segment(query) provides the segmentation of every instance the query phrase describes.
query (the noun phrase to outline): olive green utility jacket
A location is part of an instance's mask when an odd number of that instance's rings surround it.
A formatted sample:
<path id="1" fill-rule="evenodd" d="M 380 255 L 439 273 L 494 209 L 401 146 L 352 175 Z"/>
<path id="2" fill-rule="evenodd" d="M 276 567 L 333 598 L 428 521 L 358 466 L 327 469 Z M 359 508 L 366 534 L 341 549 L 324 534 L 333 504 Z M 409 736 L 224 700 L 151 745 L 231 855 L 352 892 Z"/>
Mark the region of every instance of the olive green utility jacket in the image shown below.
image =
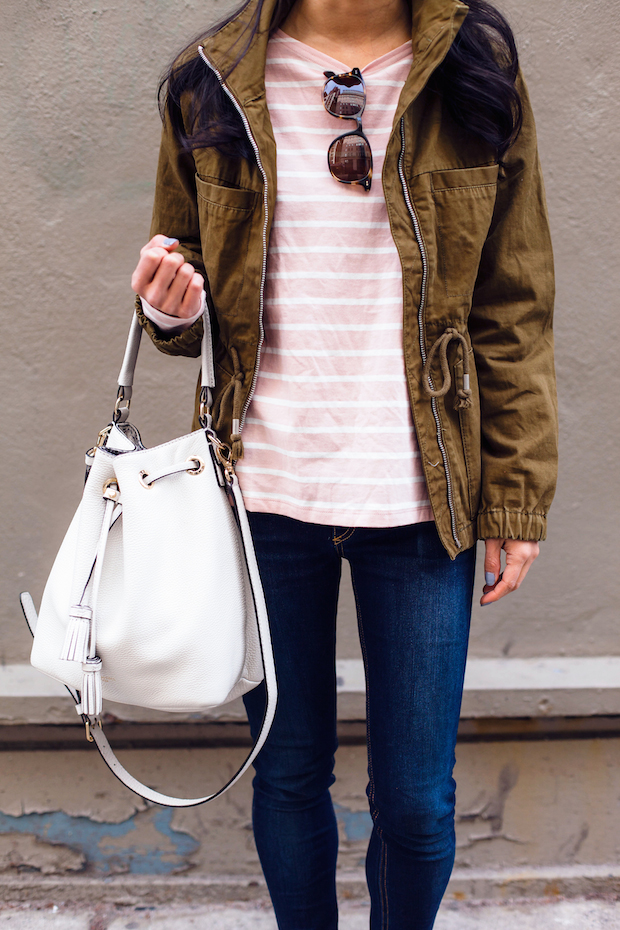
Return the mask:
<path id="1" fill-rule="evenodd" d="M 469 9 L 459 0 L 413 0 L 413 64 L 400 96 L 385 157 L 382 182 L 392 234 L 401 259 L 403 274 L 403 346 L 413 421 L 438 532 L 451 558 L 480 538 L 545 539 L 547 513 L 555 487 L 557 432 L 552 337 L 553 265 L 546 207 L 531 110 L 524 82 L 518 79 L 524 112 L 523 130 L 499 166 L 491 147 L 453 123 L 439 95 L 426 88 L 429 77 L 444 58 Z M 265 97 L 264 72 L 269 25 L 275 0 L 265 0 L 259 34 L 222 86 L 240 113 L 257 161 L 226 157 L 212 147 L 184 153 L 168 126 L 164 126 L 151 231 L 180 239 L 180 252 L 204 275 L 214 322 L 217 383 L 214 398 L 220 439 L 228 441 L 235 420 L 244 421 L 261 361 L 264 272 L 276 198 L 276 145 Z M 247 12 L 203 41 L 209 65 L 220 80 L 243 44 Z M 176 337 L 161 333 L 139 310 L 140 320 L 159 349 L 168 354 L 199 356 L 202 319 Z M 391 435 L 371 432 L 367 443 L 384 451 L 386 476 L 390 469 Z"/>

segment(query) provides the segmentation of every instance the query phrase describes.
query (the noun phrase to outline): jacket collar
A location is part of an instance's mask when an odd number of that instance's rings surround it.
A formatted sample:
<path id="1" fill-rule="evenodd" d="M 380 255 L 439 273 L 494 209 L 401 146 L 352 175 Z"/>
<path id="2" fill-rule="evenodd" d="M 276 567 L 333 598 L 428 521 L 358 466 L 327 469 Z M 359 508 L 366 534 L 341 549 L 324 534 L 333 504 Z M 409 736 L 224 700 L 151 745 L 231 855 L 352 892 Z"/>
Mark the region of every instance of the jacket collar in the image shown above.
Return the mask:
<path id="1" fill-rule="evenodd" d="M 225 79 L 228 86 L 242 106 L 265 95 L 264 72 L 270 24 L 276 0 L 265 0 L 262 8 L 259 29 L 239 63 L 227 78 L 227 73 L 236 56 L 243 50 L 247 40 L 245 32 L 257 8 L 258 0 L 252 0 L 244 10 L 215 34 L 204 40 L 204 48 L 208 57 Z M 425 85 L 434 69 L 441 63 L 467 14 L 469 8 L 460 0 L 412 0 L 412 30 L 414 61 L 399 102 L 396 119 L 400 118 L 406 108 Z"/>
<path id="2" fill-rule="evenodd" d="M 401 93 L 394 119 L 395 127 L 407 108 L 425 86 L 433 72 L 443 61 L 469 11 L 469 7 L 460 0 L 413 0 L 412 32 L 413 54 L 413 62 L 408 77 Z"/>
<path id="3" fill-rule="evenodd" d="M 228 73 L 235 59 L 244 49 L 247 42 L 247 31 L 258 7 L 258 0 L 250 0 L 248 6 L 217 32 L 204 40 L 204 52 L 225 80 L 227 85 L 242 106 L 265 94 L 264 80 L 265 60 L 271 19 L 276 0 L 265 0 L 261 14 L 258 32 L 254 37 L 239 63 L 228 76 Z"/>

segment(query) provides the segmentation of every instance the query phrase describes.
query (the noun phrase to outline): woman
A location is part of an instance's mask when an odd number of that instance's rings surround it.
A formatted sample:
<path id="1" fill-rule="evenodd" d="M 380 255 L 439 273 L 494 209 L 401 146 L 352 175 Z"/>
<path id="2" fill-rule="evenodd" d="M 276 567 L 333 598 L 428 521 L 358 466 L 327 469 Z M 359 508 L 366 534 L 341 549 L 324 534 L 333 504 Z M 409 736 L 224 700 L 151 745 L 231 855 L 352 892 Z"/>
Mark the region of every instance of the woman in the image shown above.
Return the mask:
<path id="1" fill-rule="evenodd" d="M 167 74 L 163 133 L 151 236 L 132 277 L 140 320 L 159 349 L 170 354 L 199 355 L 205 288 L 216 337 L 217 384 L 214 408 L 219 436 L 231 445 L 250 518 L 271 621 L 280 694 L 275 724 L 256 765 L 253 819 L 257 847 L 281 930 L 328 930 L 337 926 L 335 879 L 337 832 L 330 794 L 336 737 L 334 639 L 341 557 L 351 562 L 367 681 L 369 802 L 374 825 L 367 858 L 372 928 L 430 930 L 454 860 L 454 754 L 468 637 L 476 538 L 486 540 L 484 606 L 518 588 L 539 551 L 555 481 L 556 433 L 551 324 L 554 270 L 532 117 L 509 26 L 483 0 L 387 0 L 252 0 L 223 24 L 189 46 Z M 245 699 L 252 729 L 260 725 L 265 696 L 259 687 Z"/>

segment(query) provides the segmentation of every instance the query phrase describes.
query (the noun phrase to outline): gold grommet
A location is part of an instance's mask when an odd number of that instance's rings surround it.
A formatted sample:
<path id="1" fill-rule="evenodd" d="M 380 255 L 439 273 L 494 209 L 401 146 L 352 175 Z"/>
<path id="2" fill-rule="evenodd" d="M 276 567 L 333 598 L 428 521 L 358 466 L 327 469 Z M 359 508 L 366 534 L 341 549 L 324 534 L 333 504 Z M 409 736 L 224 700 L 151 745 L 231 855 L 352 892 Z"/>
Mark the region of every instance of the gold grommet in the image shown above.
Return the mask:
<path id="1" fill-rule="evenodd" d="M 148 472 L 142 469 L 139 473 L 139 479 L 142 486 L 147 489 L 151 489 L 153 486 L 152 482 L 147 482 L 146 480 L 149 476 Z"/>
<path id="2" fill-rule="evenodd" d="M 120 490 L 116 478 L 110 478 L 105 481 L 103 487 L 103 497 L 109 500 L 113 500 L 114 501 L 118 499 Z"/>
<path id="3" fill-rule="evenodd" d="M 189 461 L 196 463 L 196 467 L 192 469 L 188 469 L 188 473 L 194 475 L 201 474 L 204 470 L 205 464 L 200 458 L 196 456 L 189 457 Z"/>

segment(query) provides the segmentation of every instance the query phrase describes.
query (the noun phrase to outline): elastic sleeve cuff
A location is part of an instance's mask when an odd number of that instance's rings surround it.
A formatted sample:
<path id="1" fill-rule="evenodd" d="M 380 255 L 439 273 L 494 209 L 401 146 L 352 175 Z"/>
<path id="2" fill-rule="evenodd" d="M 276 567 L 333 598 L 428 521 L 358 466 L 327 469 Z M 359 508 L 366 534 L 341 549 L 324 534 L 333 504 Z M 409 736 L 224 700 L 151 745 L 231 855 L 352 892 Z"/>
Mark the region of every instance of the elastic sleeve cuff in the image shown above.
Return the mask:
<path id="1" fill-rule="evenodd" d="M 547 530 L 547 519 L 546 514 L 504 510 L 500 509 L 490 509 L 480 512 L 477 520 L 477 535 L 479 539 L 489 539 L 493 538 L 508 539 L 518 539 L 532 541 L 541 541 L 546 538 Z"/>
<path id="2" fill-rule="evenodd" d="M 200 308 L 196 314 L 189 318 L 182 319 L 165 313 L 151 306 L 144 298 L 140 298 L 141 305 L 145 317 L 153 322 L 161 332 L 171 336 L 180 334 L 191 327 L 202 315 L 205 309 L 206 295 L 204 288 L 201 297 L 201 301 Z"/>
<path id="3" fill-rule="evenodd" d="M 203 318 L 199 317 L 190 327 L 177 334 L 161 331 L 157 325 L 144 314 L 140 297 L 136 294 L 135 303 L 135 310 L 140 324 L 148 335 L 157 349 L 167 355 L 195 357 L 200 357 L 203 329 Z"/>

